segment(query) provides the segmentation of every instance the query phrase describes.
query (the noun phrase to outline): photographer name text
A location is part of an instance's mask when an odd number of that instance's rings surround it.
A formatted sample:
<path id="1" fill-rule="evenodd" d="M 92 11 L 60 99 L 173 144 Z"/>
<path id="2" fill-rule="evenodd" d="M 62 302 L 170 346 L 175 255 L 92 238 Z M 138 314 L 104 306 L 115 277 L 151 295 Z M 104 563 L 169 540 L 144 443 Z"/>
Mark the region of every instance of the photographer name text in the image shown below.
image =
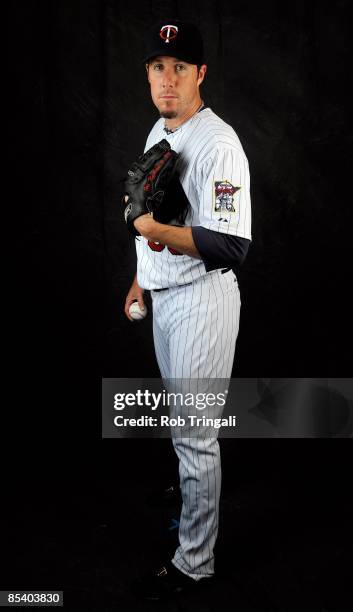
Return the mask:
<path id="1" fill-rule="evenodd" d="M 166 415 L 160 415 L 160 417 L 144 416 L 136 418 L 123 417 L 121 414 L 114 417 L 114 423 L 115 427 L 184 427 L 188 426 L 195 427 L 211 427 L 218 429 L 221 427 L 236 427 L 236 423 L 237 417 L 234 415 L 224 418 L 216 418 L 192 415 L 188 415 L 187 418 L 181 417 L 180 415 L 174 418 Z"/>

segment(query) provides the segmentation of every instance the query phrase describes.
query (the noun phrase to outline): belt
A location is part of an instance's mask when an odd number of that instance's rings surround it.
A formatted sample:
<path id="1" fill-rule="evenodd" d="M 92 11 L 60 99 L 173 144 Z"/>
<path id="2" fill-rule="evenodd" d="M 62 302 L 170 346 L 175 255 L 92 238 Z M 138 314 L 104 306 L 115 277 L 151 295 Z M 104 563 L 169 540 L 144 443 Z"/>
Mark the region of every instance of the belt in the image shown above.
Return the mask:
<path id="1" fill-rule="evenodd" d="M 158 292 L 160 292 L 168 290 L 171 287 L 167 287 L 163 288 L 153 289 L 153 291 Z M 230 268 L 226 268 L 221 270 L 221 274 L 224 274 L 230 271 L 232 269 Z M 177 285 L 178 287 L 181 286 L 187 286 L 193 283 L 187 283 L 182 285 Z"/>
<path id="2" fill-rule="evenodd" d="M 165 287 L 167 288 L 163 288 L 153 289 L 153 291 L 158 292 L 165 291 L 171 288 L 169 287 Z M 187 284 L 179 285 L 174 286 L 176 287 L 183 287 L 193 284 L 191 283 L 185 283 Z"/>

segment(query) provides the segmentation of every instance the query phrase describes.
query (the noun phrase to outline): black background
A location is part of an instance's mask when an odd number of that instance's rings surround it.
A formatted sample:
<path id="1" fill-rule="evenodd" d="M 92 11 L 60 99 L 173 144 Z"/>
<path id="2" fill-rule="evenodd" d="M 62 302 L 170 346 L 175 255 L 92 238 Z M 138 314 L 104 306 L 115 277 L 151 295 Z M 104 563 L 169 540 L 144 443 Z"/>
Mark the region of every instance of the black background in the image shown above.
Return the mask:
<path id="1" fill-rule="evenodd" d="M 153 350 L 150 320 L 133 326 L 122 311 L 136 265 L 134 246 L 122 220 L 121 181 L 128 165 L 142 150 L 149 131 L 158 116 L 152 104 L 142 62 L 144 29 L 161 17 L 173 15 L 196 22 L 204 33 L 208 70 L 201 94 L 207 105 L 234 127 L 243 145 L 250 164 L 253 217 L 253 244 L 239 277 L 242 299 L 241 320 L 233 376 L 346 377 L 351 374 L 350 313 L 348 302 L 351 281 L 350 190 L 345 189 L 350 180 L 347 84 L 349 71 L 348 2 L 268 1 L 145 2 L 138 4 L 108 0 L 12 2 L 8 25 L 11 76 L 8 92 L 12 114 L 7 126 L 10 130 L 10 191 L 3 205 L 12 215 L 4 235 L 9 241 L 6 260 L 10 273 L 10 312 L 9 381 L 13 382 L 16 400 L 11 403 L 17 427 L 6 458 L 14 503 L 21 499 L 18 521 L 35 515 L 42 506 L 41 490 L 56 508 L 51 524 L 54 531 L 61 512 L 68 517 L 76 495 L 95 518 L 95 498 L 113 487 L 123 497 L 137 483 L 159 465 L 159 450 L 149 445 L 100 440 L 100 377 L 159 376 Z M 267 458 L 269 472 L 277 473 L 279 444 L 281 461 L 309 490 L 315 456 L 315 479 L 325 486 L 328 464 L 340 478 L 345 491 L 346 441 L 335 441 L 334 452 L 327 441 L 246 441 L 229 448 L 234 460 L 253 475 L 260 468 L 255 457 Z M 28 581 L 41 586 L 42 573 Z M 31 528 L 24 522 L 23 539 Z M 23 588 L 15 579 L 10 585 Z"/>

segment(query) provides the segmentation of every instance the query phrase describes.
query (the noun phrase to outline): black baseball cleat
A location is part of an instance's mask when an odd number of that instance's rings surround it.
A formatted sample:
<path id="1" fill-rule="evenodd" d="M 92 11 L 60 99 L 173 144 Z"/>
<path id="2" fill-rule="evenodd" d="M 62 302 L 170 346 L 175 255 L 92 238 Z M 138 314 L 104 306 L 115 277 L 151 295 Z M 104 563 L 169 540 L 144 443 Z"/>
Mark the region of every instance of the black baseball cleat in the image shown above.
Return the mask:
<path id="1" fill-rule="evenodd" d="M 165 600 L 175 595 L 186 592 L 202 589 L 205 585 L 210 586 L 214 581 L 213 577 L 202 578 L 197 581 L 183 573 L 178 569 L 169 561 L 156 571 L 153 571 L 141 578 L 136 580 L 132 585 L 132 591 L 134 595 L 142 599 L 154 601 L 161 600 Z"/>

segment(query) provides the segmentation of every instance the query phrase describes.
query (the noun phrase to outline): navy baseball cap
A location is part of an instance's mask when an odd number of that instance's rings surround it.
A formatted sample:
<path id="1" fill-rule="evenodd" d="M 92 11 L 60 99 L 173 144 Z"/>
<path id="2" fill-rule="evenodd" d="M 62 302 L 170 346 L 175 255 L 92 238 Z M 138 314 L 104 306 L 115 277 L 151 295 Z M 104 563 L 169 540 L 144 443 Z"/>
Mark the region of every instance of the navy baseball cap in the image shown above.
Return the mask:
<path id="1" fill-rule="evenodd" d="M 151 28 L 146 37 L 146 54 L 142 62 L 147 62 L 154 57 L 161 56 L 170 56 L 184 61 L 188 63 L 200 65 L 204 63 L 204 55 L 203 42 L 201 34 L 197 27 L 193 24 L 175 19 L 167 19 L 156 24 Z"/>

